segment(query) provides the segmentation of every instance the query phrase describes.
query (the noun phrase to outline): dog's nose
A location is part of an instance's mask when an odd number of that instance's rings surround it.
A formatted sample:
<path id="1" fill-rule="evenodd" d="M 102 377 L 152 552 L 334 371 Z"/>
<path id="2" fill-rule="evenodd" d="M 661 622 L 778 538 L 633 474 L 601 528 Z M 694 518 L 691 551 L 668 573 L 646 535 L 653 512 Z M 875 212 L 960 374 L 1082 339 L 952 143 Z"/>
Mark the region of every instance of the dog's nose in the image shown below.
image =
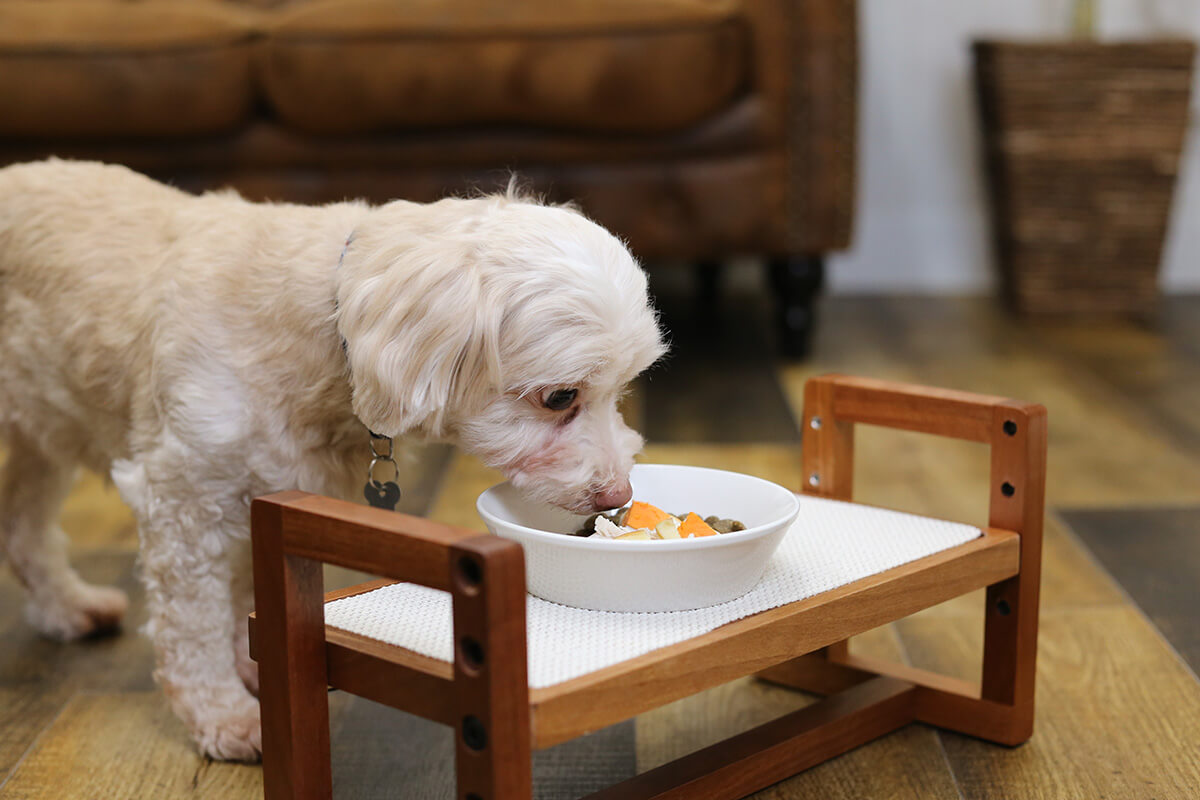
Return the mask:
<path id="1" fill-rule="evenodd" d="M 592 500 L 595 510 L 600 511 L 622 507 L 632 499 L 633 494 L 631 485 L 627 481 L 616 487 L 610 487 L 594 494 Z"/>

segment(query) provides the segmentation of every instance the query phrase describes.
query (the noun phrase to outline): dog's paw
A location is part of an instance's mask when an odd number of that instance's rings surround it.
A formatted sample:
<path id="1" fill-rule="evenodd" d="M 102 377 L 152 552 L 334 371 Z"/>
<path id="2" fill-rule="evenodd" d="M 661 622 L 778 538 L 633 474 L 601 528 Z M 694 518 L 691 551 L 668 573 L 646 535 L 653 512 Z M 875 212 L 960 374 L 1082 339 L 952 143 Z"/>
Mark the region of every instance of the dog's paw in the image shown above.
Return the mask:
<path id="1" fill-rule="evenodd" d="M 261 757 L 261 721 L 258 701 L 251 700 L 232 709 L 210 710 L 196 721 L 192 731 L 193 737 L 203 754 L 217 760 L 251 762 L 258 762 Z"/>
<path id="2" fill-rule="evenodd" d="M 26 620 L 43 635 L 59 641 L 69 641 L 118 630 L 128 607 L 128 599 L 125 593 L 119 589 L 79 583 L 69 591 L 55 597 L 31 599 L 26 607 Z"/>

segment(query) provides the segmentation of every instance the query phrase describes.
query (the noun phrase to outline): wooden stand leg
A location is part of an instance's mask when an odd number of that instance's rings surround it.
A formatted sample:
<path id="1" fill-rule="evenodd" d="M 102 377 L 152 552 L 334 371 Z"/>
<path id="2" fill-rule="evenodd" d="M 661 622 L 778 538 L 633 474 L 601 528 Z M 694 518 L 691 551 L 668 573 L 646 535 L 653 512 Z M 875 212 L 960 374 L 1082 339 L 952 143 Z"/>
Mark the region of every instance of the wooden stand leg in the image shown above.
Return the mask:
<path id="1" fill-rule="evenodd" d="M 456 752 L 458 800 L 527 800 L 532 797 L 532 748 L 527 672 L 526 628 L 526 598 L 523 553 L 518 545 L 491 535 L 464 540 L 451 548 L 453 612 L 455 645 L 454 692 L 458 714 Z"/>
<path id="2" fill-rule="evenodd" d="M 1044 513 L 1045 467 L 1047 432 L 1045 408 L 1009 403 L 994 408 L 989 525 L 1018 532 L 1021 537 L 1020 574 L 990 587 L 987 592 L 982 680 L 979 700 L 974 705 L 956 696 L 935 692 L 924 692 L 918 703 L 918 719 L 936 725 L 1012 746 L 1028 740 L 1033 729 L 1041 555 Z M 1008 710 L 1000 720 L 995 713 L 996 706 Z M 989 714 L 971 715 L 986 706 Z"/>
<path id="3" fill-rule="evenodd" d="M 854 466 L 854 427 L 852 423 L 835 420 L 832 384 L 817 380 L 810 380 L 805 387 L 805 408 L 802 424 L 802 493 L 849 502 L 853 499 Z M 831 644 L 818 653 L 818 657 L 833 663 L 844 661 L 849 654 L 849 639 Z"/>
<path id="4" fill-rule="evenodd" d="M 992 485 L 990 525 L 1019 531 L 1021 535 L 1021 573 L 1014 578 L 989 588 L 981 696 L 985 699 L 1010 704 L 1015 708 L 1009 743 L 1028 740 L 1033 726 L 1042 539 L 1043 535 L 1047 422 L 1044 408 L 1032 413 L 1019 406 L 1011 408 L 997 408 L 995 424 L 1005 435 L 993 445 L 991 477 Z"/>
<path id="5" fill-rule="evenodd" d="M 1042 406 L 896 385 L 884 386 L 833 377 L 812 379 L 806 384 L 803 450 L 805 492 L 850 501 L 852 493 L 853 424 L 856 420 L 986 442 L 991 445 L 991 491 L 989 525 L 1020 534 L 1020 573 L 988 588 L 982 678 L 979 688 L 921 670 L 851 656 L 844 641 L 760 673 L 765 680 L 820 694 L 832 693 L 882 674 L 912 681 L 916 688 L 914 699 L 917 720 L 1003 744 L 1017 745 L 1032 736 L 1033 720 L 1047 436 L 1046 412 Z M 839 385 L 845 390 L 835 421 L 834 394 Z"/>
<path id="6" fill-rule="evenodd" d="M 322 565 L 316 561 L 284 554 L 279 507 L 258 502 L 252 506 L 254 566 L 255 608 L 259 623 L 256 629 L 256 651 L 259 666 L 262 731 L 264 793 L 266 800 L 328 800 L 332 795 L 325 646 Z"/>

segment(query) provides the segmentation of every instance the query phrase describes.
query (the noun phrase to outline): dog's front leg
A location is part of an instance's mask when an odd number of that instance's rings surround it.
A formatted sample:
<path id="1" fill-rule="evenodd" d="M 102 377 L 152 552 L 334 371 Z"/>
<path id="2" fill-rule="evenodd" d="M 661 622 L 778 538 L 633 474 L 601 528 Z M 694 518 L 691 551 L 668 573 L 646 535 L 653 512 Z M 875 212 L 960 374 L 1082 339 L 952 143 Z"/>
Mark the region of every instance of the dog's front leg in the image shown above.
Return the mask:
<path id="1" fill-rule="evenodd" d="M 144 535 L 143 568 L 150 617 L 149 628 L 156 652 L 157 666 L 155 677 L 203 752 L 217 759 L 256 760 L 262 750 L 258 701 L 249 693 L 240 676 L 233 646 L 237 626 L 235 622 L 230 556 L 236 542 L 222 529 L 194 530 L 168 525 L 151 529 Z"/>
<path id="2" fill-rule="evenodd" d="M 149 471 L 140 464 L 125 462 L 114 467 L 114 480 L 137 514 L 142 545 L 142 577 L 146 586 L 149 615 L 147 629 L 156 650 L 156 677 L 175 712 L 184 722 L 204 754 L 224 760 L 257 760 L 262 749 L 258 701 L 250 694 L 238 673 L 233 646 L 235 627 L 233 587 L 237 556 L 244 555 L 248 523 L 235 496 L 225 502 L 221 498 L 198 497 L 189 484 L 147 477 Z"/>

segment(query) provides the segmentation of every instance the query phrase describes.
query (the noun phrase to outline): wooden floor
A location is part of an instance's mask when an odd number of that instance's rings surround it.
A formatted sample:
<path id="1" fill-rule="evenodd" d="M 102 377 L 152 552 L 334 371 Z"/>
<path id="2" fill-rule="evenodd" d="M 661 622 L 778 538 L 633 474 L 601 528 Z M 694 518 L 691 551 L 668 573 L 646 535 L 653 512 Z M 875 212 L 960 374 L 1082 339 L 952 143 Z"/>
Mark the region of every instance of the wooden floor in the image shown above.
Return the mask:
<path id="1" fill-rule="evenodd" d="M 1050 459 L 1036 732 L 1030 743 L 1012 750 L 915 725 L 768 789 L 757 796 L 775 800 L 993 798 L 1195 798 L 1200 795 L 1200 681 L 1150 616 L 1195 634 L 1197 611 L 1170 607 L 1193 599 L 1200 575 L 1190 574 L 1192 591 L 1159 593 L 1150 612 L 1137 604 L 1156 562 L 1121 557 L 1122 547 L 1136 553 L 1140 526 L 1154 526 L 1156 558 L 1171 560 L 1171 536 L 1196 552 L 1200 503 L 1200 298 L 1172 300 L 1156 323 L 1030 324 L 1012 320 L 985 300 L 853 298 L 825 301 L 814 358 L 789 366 L 764 357 L 764 328 L 741 323 L 764 312 L 751 280 L 750 289 L 727 292 L 719 328 L 692 318 L 679 287 L 664 289 L 665 318 L 676 334 L 676 356 L 642 383 L 626 410 L 649 436 L 644 460 L 721 466 L 800 486 L 796 424 L 805 378 L 829 370 L 928 383 L 1042 402 L 1050 413 Z M 257 767 L 206 762 L 197 755 L 151 682 L 151 649 L 135 629 L 144 619 L 134 571 L 135 534 L 130 517 L 98 479 L 85 476 L 70 499 L 63 523 L 74 536 L 76 561 L 89 578 L 122 584 L 134 597 L 134 620 L 120 637 L 64 646 L 40 641 L 21 622 L 19 591 L 9 575 L 0 578 L 0 798 L 257 798 L 262 790 Z M 538 757 L 539 797 L 568 797 L 659 764 L 809 702 L 801 695 L 746 679 L 663 708 Z M 333 735 L 339 797 L 452 797 L 450 742 L 436 726 L 334 693 Z M 972 522 L 985 520 L 988 457 L 983 447 L 863 427 L 857 446 L 857 500 Z M 965 677 L 978 676 L 983 598 L 970 595 L 854 640 L 854 649 Z M 478 526 L 473 498 L 497 478 L 471 458 L 429 447 L 409 466 L 407 506 L 448 522 Z M 1130 564 L 1119 584 L 1065 521 L 1096 517 L 1109 563 Z M 1177 515 L 1158 526 L 1162 508 Z M 1172 580 L 1189 579 L 1177 564 Z M 1108 525 L 1108 512 L 1127 516 Z"/>

